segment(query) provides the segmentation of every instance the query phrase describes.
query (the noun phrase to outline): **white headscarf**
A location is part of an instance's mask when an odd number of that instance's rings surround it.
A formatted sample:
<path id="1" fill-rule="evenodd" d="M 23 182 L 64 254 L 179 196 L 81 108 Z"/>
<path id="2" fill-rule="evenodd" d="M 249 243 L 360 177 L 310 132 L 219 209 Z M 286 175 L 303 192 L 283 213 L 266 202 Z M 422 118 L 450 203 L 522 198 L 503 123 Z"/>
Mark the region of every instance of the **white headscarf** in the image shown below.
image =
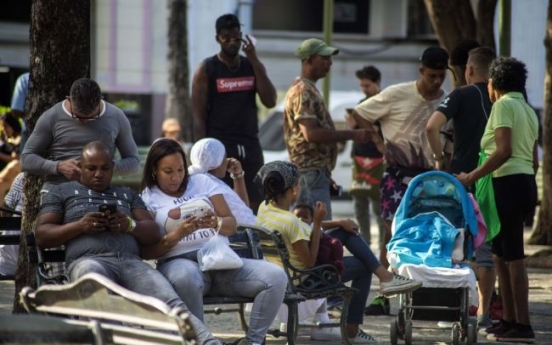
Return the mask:
<path id="1" fill-rule="evenodd" d="M 222 164 L 226 153 L 224 145 L 219 140 L 212 138 L 205 138 L 196 142 L 192 147 L 190 153 L 190 159 L 192 164 L 189 166 L 188 171 L 190 175 L 205 173 L 217 168 Z"/>

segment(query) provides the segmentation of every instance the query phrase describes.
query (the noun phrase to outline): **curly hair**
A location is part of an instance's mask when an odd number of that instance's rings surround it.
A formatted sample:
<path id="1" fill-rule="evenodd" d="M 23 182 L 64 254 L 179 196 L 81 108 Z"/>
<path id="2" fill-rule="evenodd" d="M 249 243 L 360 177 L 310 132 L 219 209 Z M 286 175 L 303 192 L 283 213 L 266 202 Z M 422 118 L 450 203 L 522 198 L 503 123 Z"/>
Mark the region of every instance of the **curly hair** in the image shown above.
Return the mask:
<path id="1" fill-rule="evenodd" d="M 492 79 L 492 84 L 495 89 L 503 93 L 512 92 L 524 92 L 527 78 L 527 71 L 526 66 L 523 62 L 511 57 L 499 57 L 494 60 L 489 68 L 489 78 Z"/>
<path id="2" fill-rule="evenodd" d="M 172 139 L 160 138 L 154 142 L 148 152 L 143 172 L 141 184 L 141 190 L 145 189 L 146 187 L 151 188 L 157 185 L 157 182 L 154 171 L 159 161 L 166 156 L 177 153 L 181 155 L 184 163 L 185 176 L 180 186 L 179 191 L 184 192 L 186 188 L 189 178 L 186 156 L 180 143 Z"/>

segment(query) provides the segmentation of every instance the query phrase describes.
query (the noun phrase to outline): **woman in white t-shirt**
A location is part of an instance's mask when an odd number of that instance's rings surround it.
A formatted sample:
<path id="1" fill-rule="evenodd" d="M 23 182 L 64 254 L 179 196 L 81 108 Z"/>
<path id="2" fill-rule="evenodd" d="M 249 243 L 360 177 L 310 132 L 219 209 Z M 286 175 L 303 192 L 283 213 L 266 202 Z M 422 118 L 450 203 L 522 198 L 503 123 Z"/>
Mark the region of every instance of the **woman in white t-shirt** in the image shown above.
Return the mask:
<path id="1" fill-rule="evenodd" d="M 236 221 L 217 185 L 212 179 L 202 174 L 192 176 L 188 174 L 184 151 L 177 141 L 169 139 L 162 139 L 155 141 L 148 153 L 142 181 L 142 197 L 149 210 L 153 212 L 156 222 L 165 234 L 160 242 L 144 250 L 142 254 L 146 259 L 157 259 L 157 269 L 166 277 L 194 315 L 203 321 L 203 295 L 255 297 L 247 335 L 247 344 L 262 344 L 269 327 L 273 321 L 283 300 L 287 282 L 287 277 L 281 268 L 268 262 L 260 260 L 243 259 L 243 265 L 240 269 L 208 271 L 202 272 L 197 264 L 197 252 L 218 230 L 220 235 L 230 236 L 236 232 Z"/>
<path id="2" fill-rule="evenodd" d="M 255 224 L 256 218 L 253 212 L 249 206 L 249 201 L 244 176 L 244 171 L 239 161 L 234 158 L 226 158 L 226 151 L 224 146 L 219 140 L 212 138 L 205 138 L 196 142 L 191 149 L 190 154 L 191 165 L 188 169 L 190 176 L 201 174 L 211 179 L 217 187 L 216 192 L 222 194 L 233 214 L 239 224 Z M 228 171 L 233 181 L 233 189 L 228 186 L 221 178 L 225 177 Z"/>

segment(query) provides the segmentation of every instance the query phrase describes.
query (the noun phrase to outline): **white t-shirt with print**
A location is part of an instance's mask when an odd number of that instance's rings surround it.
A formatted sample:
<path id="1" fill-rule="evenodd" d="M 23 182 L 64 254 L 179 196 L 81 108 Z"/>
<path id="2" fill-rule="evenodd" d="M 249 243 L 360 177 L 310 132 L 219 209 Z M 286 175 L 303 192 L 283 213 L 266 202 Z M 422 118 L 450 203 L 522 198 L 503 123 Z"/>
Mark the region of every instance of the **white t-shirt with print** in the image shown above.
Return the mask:
<path id="1" fill-rule="evenodd" d="M 184 194 L 180 197 L 176 197 L 170 196 L 161 191 L 158 187 L 146 188 L 142 193 L 142 198 L 149 210 L 153 212 L 155 220 L 158 225 L 166 234 L 176 230 L 182 221 L 197 212 L 202 212 L 208 210 L 214 211 L 213 206 L 208 198 L 221 193 L 217 191 L 217 185 L 209 177 L 198 174 L 190 177 Z M 199 229 L 183 238 L 166 254 L 158 259 L 163 259 L 199 250 L 209 239 L 215 235 L 216 230 L 211 228 Z"/>

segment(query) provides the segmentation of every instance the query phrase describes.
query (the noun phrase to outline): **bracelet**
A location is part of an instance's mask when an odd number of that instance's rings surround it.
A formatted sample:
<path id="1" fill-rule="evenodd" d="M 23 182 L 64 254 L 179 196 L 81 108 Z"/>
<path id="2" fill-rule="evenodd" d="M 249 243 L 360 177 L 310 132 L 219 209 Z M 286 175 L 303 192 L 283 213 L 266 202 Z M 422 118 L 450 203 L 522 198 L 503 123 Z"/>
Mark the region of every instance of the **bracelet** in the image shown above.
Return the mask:
<path id="1" fill-rule="evenodd" d="M 230 173 L 230 177 L 234 180 L 243 178 L 245 174 L 245 172 L 243 169 L 242 172 L 237 174 Z"/>
<path id="2" fill-rule="evenodd" d="M 165 247 L 169 247 L 168 248 L 172 247 L 172 246 L 169 241 L 167 237 L 168 235 L 167 233 L 166 236 L 165 234 L 161 240 L 161 244 Z"/>
<path id="3" fill-rule="evenodd" d="M 223 218 L 221 217 L 217 217 L 217 226 L 216 230 L 219 231 L 220 231 L 220 230 L 222 226 Z"/>
<path id="4" fill-rule="evenodd" d="M 132 231 L 132 223 L 131 218 L 127 216 L 126 219 L 127 217 L 127 224 L 128 222 L 127 228 L 125 232 L 128 233 Z"/>

